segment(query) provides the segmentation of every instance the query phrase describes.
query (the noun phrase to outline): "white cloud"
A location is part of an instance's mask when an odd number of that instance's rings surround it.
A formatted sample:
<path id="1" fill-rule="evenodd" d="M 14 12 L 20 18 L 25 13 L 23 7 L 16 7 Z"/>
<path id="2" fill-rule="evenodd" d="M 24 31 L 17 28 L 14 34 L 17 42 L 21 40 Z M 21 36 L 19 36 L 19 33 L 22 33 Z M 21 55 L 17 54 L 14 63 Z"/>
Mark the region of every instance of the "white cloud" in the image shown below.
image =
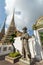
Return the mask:
<path id="1" fill-rule="evenodd" d="M 5 0 L 6 7 L 5 5 L 6 14 L 11 14 L 14 8 L 15 2 L 15 0 Z"/>
<path id="2" fill-rule="evenodd" d="M 43 0 L 38 0 L 38 3 L 43 4 Z"/>
<path id="3" fill-rule="evenodd" d="M 12 18 L 12 14 L 10 15 L 8 15 L 6 20 L 6 24 L 9 25 L 10 25 L 11 20 Z"/>
<path id="4" fill-rule="evenodd" d="M 28 29 L 31 29 L 33 24 L 33 22 L 34 24 L 36 20 L 41 16 L 43 16 L 43 6 L 42 8 L 43 4 L 43 1 L 41 0 L 5 0 L 5 5 L 6 3 L 5 10 L 6 14 L 8 15 L 7 18 L 6 24 L 10 24 L 11 19 L 12 17 L 11 18 L 12 14 L 12 13 L 15 7 L 15 11 L 21 10 L 19 11 L 21 11 L 21 15 L 19 15 L 15 14 L 15 21 L 16 27 L 20 30 L 25 26 L 27 26 Z"/>
<path id="5" fill-rule="evenodd" d="M 6 13 L 8 16 L 7 17 L 6 24 L 9 25 L 11 21 L 11 18 L 12 18 L 12 12 L 13 12 L 15 6 L 14 4 L 16 3 L 18 7 L 18 4 L 20 4 L 18 1 L 12 1 L 12 0 L 5 0 L 6 6 L 5 6 L 5 11 L 6 11 Z M 20 30 L 22 29 L 22 27 L 27 26 L 26 24 L 28 24 L 28 22 L 26 17 L 26 14 L 24 18 L 24 15 L 23 13 L 22 10 L 20 10 L 20 8 L 16 8 L 16 10 L 15 11 L 19 11 L 22 12 L 22 14 L 21 15 L 19 15 L 18 14 L 17 15 L 15 14 L 15 23 L 17 28 Z M 21 2 L 20 0 L 19 0 Z M 16 2 L 17 2 L 17 3 Z M 18 3 L 18 4 L 17 3 Z M 25 13 L 26 13 L 26 12 Z M 25 23 L 25 24 L 24 24 Z"/>

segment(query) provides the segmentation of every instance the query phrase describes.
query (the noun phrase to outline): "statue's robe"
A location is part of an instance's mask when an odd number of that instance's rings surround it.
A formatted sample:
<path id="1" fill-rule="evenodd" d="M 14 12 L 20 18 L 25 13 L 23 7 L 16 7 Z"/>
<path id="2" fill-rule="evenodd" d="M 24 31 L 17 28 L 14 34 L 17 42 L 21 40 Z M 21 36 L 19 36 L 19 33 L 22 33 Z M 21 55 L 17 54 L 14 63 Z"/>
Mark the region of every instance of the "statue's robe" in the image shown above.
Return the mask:
<path id="1" fill-rule="evenodd" d="M 28 41 L 29 37 L 28 33 L 24 33 L 26 34 L 23 34 L 21 38 L 22 42 L 22 53 L 25 58 L 27 56 L 25 55 L 30 55 L 29 46 Z"/>

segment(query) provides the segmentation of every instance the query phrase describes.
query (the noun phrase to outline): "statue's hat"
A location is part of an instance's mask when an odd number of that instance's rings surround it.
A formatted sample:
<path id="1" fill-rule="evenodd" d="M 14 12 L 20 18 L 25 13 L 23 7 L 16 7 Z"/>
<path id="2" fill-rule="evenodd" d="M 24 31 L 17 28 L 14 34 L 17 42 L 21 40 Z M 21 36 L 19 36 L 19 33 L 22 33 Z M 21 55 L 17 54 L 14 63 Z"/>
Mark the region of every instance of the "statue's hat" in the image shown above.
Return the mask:
<path id="1" fill-rule="evenodd" d="M 21 30 L 27 30 L 27 27 L 25 27 Z"/>

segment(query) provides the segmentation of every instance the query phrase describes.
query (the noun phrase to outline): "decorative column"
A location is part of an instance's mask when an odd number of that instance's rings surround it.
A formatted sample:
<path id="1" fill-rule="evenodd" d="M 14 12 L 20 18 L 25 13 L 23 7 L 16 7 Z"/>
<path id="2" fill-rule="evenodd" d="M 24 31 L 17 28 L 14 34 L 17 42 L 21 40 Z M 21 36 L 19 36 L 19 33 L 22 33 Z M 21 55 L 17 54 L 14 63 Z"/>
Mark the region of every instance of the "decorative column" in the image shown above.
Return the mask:
<path id="1" fill-rule="evenodd" d="M 39 35 L 38 30 L 34 30 L 35 42 L 36 42 L 35 45 L 36 57 L 36 58 L 40 60 L 43 59 L 42 50 L 40 39 Z"/>
<path id="2" fill-rule="evenodd" d="M 39 35 L 39 31 L 37 29 L 37 32 L 38 42 L 40 46 L 41 56 L 43 60 L 43 56 L 42 49 L 40 38 Z"/>

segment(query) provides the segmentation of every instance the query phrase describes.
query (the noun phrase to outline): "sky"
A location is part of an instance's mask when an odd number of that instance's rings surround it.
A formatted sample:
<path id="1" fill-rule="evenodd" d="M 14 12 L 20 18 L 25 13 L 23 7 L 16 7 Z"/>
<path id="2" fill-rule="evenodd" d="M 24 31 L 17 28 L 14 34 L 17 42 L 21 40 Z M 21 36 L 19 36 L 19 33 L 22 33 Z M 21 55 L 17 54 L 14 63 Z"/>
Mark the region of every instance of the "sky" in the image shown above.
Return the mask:
<path id="1" fill-rule="evenodd" d="M 4 21 L 5 21 L 5 17 L 6 19 L 6 30 L 7 30 L 10 24 L 12 17 L 13 12 L 14 12 L 14 16 L 15 24 L 18 30 L 22 31 L 22 29 L 25 25 L 28 29 L 29 34 L 33 35 L 31 34 L 33 34 L 32 27 L 32 26 L 36 21 L 39 17 L 43 16 L 43 0 L 0 0 L 0 29 L 1 27 L 2 26 Z M 20 14 L 16 13 L 19 12 L 20 12 Z"/>

